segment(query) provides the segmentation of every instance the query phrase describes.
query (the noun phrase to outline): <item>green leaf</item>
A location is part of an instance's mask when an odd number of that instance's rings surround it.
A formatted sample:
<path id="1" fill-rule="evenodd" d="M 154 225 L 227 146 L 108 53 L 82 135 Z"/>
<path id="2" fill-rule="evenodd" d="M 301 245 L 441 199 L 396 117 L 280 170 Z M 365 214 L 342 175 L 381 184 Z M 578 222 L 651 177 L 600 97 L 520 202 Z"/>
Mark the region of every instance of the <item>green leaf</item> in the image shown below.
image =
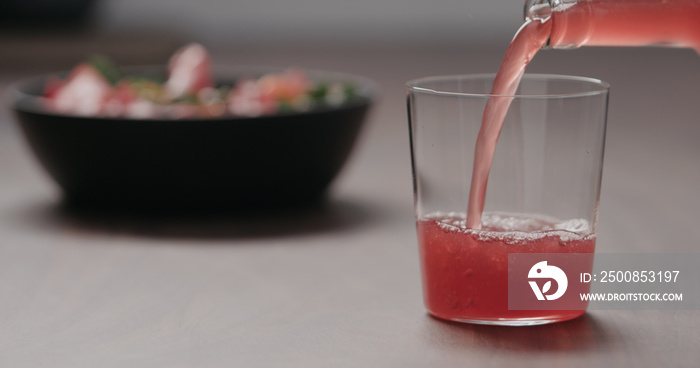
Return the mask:
<path id="1" fill-rule="evenodd" d="M 145 76 L 147 75 L 135 75 L 133 76 L 125 76 L 131 83 L 136 84 L 144 84 L 153 83 L 161 85 L 165 83 L 166 79 L 164 76 L 151 75 Z"/>
<path id="2" fill-rule="evenodd" d="M 288 113 L 295 112 L 296 110 L 293 105 L 292 105 L 287 101 L 278 101 L 278 113 Z"/>
<path id="3" fill-rule="evenodd" d="M 328 83 L 324 81 L 319 81 L 314 87 L 314 88 L 310 90 L 309 95 L 313 100 L 323 100 L 327 94 L 328 92 Z"/>
<path id="4" fill-rule="evenodd" d="M 199 104 L 200 102 L 195 94 L 188 94 L 186 95 L 172 100 L 172 103 L 184 103 Z"/>
<path id="5" fill-rule="evenodd" d="M 345 82 L 344 87 L 344 92 L 347 99 L 347 100 L 351 100 L 357 97 L 358 97 L 357 87 L 353 84 L 349 82 Z"/>
<path id="6" fill-rule="evenodd" d="M 101 55 L 93 55 L 89 60 L 89 64 L 93 66 L 96 70 L 100 72 L 110 84 L 115 85 L 123 78 L 123 74 L 119 67 L 111 60 L 105 56 Z"/>

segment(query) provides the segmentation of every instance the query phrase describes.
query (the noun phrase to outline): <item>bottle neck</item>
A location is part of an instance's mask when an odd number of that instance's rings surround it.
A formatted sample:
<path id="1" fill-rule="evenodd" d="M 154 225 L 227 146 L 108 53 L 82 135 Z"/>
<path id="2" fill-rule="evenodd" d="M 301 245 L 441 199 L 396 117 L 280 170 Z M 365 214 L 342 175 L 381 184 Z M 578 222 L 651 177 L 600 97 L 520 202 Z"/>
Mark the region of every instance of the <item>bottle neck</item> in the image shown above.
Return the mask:
<path id="1" fill-rule="evenodd" d="M 590 14 L 590 1 L 586 0 L 527 0 L 525 4 L 525 19 L 532 21 L 548 21 L 552 23 L 550 36 L 543 48 L 567 49 L 576 48 L 586 45 L 590 38 L 590 34 L 593 29 L 593 24 L 590 23 L 591 19 Z"/>

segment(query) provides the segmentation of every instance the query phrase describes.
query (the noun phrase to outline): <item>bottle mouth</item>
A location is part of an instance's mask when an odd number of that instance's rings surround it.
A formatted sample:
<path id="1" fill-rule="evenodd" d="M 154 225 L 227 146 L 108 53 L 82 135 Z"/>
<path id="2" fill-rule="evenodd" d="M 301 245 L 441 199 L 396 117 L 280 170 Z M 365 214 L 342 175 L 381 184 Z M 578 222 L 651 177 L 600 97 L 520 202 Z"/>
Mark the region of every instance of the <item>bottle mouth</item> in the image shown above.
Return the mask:
<path id="1" fill-rule="evenodd" d="M 524 7 L 524 18 L 525 22 L 539 21 L 540 22 L 550 21 L 554 7 L 562 0 L 526 0 Z M 550 41 L 552 39 L 548 37 L 542 48 L 551 48 Z"/>
<path id="2" fill-rule="evenodd" d="M 539 20 L 541 21 L 546 20 L 552 16 L 552 10 L 562 1 L 558 0 L 526 0 L 524 7 L 524 20 Z"/>
<path id="3" fill-rule="evenodd" d="M 563 11 L 578 3 L 581 0 L 526 0 L 524 8 L 524 19 L 535 19 L 544 20 L 550 17 L 553 12 Z"/>

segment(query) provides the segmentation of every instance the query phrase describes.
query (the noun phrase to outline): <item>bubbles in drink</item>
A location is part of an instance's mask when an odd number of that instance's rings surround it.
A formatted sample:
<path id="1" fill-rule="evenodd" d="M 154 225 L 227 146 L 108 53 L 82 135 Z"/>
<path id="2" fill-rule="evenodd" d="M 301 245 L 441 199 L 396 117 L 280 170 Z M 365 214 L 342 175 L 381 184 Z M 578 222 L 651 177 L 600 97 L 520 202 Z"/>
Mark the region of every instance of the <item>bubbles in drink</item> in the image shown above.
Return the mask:
<path id="1" fill-rule="evenodd" d="M 562 220 L 542 215 L 498 213 L 484 213 L 482 217 L 482 228 L 478 230 L 468 228 L 466 222 L 466 214 L 455 212 L 434 212 L 423 217 L 423 220 L 433 220 L 444 232 L 461 232 L 472 235 L 477 240 L 487 242 L 496 240 L 510 244 L 524 244 L 528 242 L 548 237 L 555 237 L 564 243 L 574 240 L 586 240 L 596 238 L 592 228 L 586 219 L 574 219 Z"/>
<path id="2" fill-rule="evenodd" d="M 484 213 L 482 230 L 467 229 L 465 213 L 444 213 L 436 212 L 418 219 L 417 226 L 426 307 L 430 313 L 438 317 L 456 320 L 487 320 L 496 321 L 541 318 L 550 318 L 556 320 L 565 320 L 581 315 L 586 309 L 586 303 L 578 304 L 566 311 L 530 310 L 512 310 L 508 308 L 508 275 L 509 253 L 594 253 L 596 240 L 587 221 L 577 219 L 563 220 L 540 216 L 502 213 Z M 587 292 L 587 288 L 580 291 Z"/>

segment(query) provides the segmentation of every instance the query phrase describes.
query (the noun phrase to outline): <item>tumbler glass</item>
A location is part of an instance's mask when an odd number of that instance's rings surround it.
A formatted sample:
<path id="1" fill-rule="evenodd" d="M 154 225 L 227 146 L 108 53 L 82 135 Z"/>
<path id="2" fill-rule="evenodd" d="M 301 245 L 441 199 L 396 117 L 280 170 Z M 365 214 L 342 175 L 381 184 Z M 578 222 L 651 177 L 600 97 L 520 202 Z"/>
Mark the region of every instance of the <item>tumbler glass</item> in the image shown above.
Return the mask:
<path id="1" fill-rule="evenodd" d="M 425 306 L 430 314 L 443 319 L 472 323 L 510 325 L 533 325 L 567 320 L 584 314 L 588 303 L 580 301 L 555 308 L 511 309 L 509 303 L 509 255 L 528 253 L 585 254 L 591 256 L 582 269 L 590 271 L 596 238 L 596 228 L 603 158 L 609 85 L 596 79 L 568 76 L 525 74 L 514 96 L 494 96 L 490 94 L 495 74 L 421 78 L 408 83 L 408 106 L 415 207 Z M 489 176 L 481 229 L 468 229 L 465 222 L 473 166 L 475 143 L 481 125 L 484 109 L 489 98 L 507 98 L 511 101 L 496 148 Z M 588 285 L 573 286 L 570 282 L 569 294 L 587 291 Z M 545 294 L 552 284 L 539 289 Z"/>

